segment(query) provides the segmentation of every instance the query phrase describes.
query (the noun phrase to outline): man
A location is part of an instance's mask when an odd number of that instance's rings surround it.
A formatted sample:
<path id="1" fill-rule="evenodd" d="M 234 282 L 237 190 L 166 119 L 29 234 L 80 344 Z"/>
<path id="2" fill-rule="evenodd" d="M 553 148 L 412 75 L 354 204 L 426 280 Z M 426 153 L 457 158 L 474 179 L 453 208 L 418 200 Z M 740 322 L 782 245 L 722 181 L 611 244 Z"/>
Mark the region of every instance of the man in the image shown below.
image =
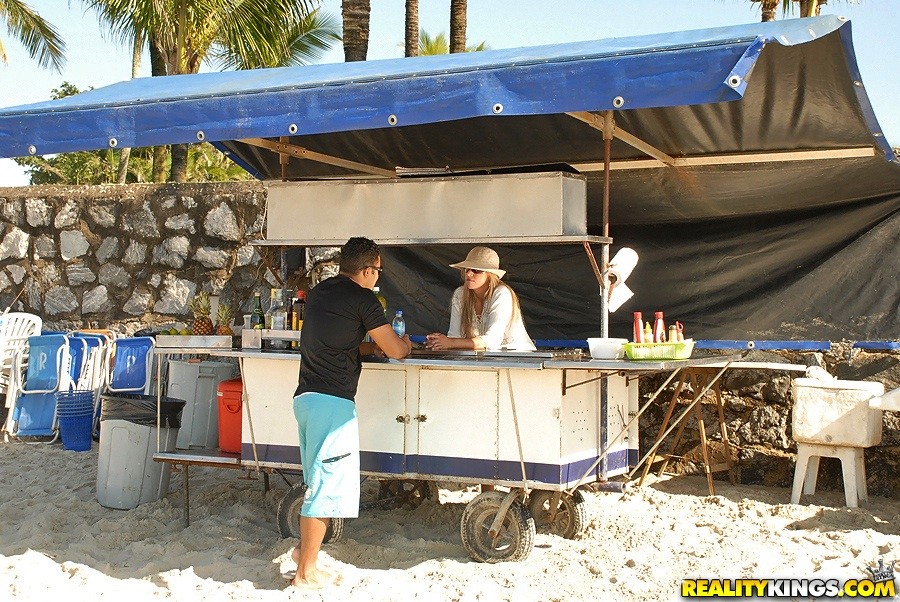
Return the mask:
<path id="1" fill-rule="evenodd" d="M 300 540 L 292 555 L 298 566 L 292 585 L 304 588 L 321 588 L 333 581 L 333 576 L 317 568 L 317 557 L 331 517 L 358 517 L 360 487 L 359 478 L 359 436 L 354 399 L 361 371 L 360 355 L 376 354 L 398 359 L 408 356 L 412 347 L 408 337 L 398 338 L 386 318 L 383 309 L 372 290 L 382 270 L 380 253 L 377 244 L 366 238 L 354 237 L 342 247 L 338 275 L 323 281 L 311 290 L 307 298 L 302 336 L 300 341 L 301 367 L 294 403 L 294 412 L 298 422 L 301 455 L 307 492 L 300 514 Z M 373 342 L 362 343 L 368 332 Z"/>

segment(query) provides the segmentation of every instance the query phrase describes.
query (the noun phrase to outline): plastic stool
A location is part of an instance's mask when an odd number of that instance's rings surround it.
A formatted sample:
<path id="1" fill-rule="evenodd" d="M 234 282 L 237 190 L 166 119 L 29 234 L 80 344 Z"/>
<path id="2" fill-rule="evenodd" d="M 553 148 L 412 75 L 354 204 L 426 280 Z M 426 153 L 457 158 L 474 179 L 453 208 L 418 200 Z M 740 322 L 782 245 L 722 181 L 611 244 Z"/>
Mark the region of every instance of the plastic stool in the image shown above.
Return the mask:
<path id="1" fill-rule="evenodd" d="M 791 500 L 792 505 L 800 502 L 801 489 L 806 496 L 815 493 L 820 457 L 832 457 L 837 458 L 841 461 L 846 503 L 847 507 L 853 508 L 858 507 L 858 502 L 867 502 L 867 490 L 865 474 L 864 453 L 864 447 L 856 447 L 838 446 L 804 443 L 798 443 L 798 451 Z"/>

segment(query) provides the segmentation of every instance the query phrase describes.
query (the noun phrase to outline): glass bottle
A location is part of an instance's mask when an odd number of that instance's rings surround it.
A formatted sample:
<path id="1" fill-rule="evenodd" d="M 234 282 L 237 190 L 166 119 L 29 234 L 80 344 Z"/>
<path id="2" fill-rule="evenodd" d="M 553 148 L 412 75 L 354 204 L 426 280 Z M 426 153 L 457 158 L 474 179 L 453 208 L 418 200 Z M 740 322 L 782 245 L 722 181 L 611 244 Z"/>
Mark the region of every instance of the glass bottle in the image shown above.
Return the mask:
<path id="1" fill-rule="evenodd" d="M 302 331 L 305 309 L 305 299 L 306 295 L 305 291 L 298 290 L 296 294 L 296 298 L 293 303 L 292 320 L 291 329 L 295 331 Z M 292 341 L 291 347 L 295 349 L 299 348 L 299 342 L 295 341 Z"/>
<path id="2" fill-rule="evenodd" d="M 386 298 L 380 293 L 380 287 L 374 286 L 372 290 L 382 307 L 386 318 L 387 318 L 387 308 L 388 306 Z"/>
<path id="3" fill-rule="evenodd" d="M 258 291 L 254 295 L 253 307 L 250 316 L 250 328 L 263 329 L 265 322 L 265 314 L 262 307 L 261 295 Z"/>
<path id="4" fill-rule="evenodd" d="M 268 325 L 271 330 L 285 330 L 287 314 L 282 298 L 282 293 L 281 289 L 272 289 L 271 295 L 272 299 L 268 314 Z M 285 349 L 286 345 L 284 340 L 274 339 L 270 341 L 270 348 L 275 349 Z"/>

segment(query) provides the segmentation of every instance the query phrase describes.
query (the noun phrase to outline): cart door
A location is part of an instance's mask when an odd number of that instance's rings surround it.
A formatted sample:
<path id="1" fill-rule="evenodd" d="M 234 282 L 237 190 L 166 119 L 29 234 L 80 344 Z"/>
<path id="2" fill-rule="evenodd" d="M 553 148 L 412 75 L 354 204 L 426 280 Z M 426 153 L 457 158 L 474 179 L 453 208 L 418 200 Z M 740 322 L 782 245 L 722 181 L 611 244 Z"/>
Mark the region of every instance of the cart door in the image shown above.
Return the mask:
<path id="1" fill-rule="evenodd" d="M 427 475 L 489 479 L 498 479 L 498 370 L 450 369 L 422 367 L 419 378 L 419 404 L 412 423 L 418 430 L 418 451 L 408 460 L 416 464 L 407 468 L 421 475 Z"/>
<path id="2" fill-rule="evenodd" d="M 356 401 L 360 435 L 360 454 L 361 470 L 365 472 L 400 475 L 406 472 L 406 461 L 404 441 L 406 406 L 406 370 L 402 367 L 383 365 L 364 365 L 357 390 Z"/>

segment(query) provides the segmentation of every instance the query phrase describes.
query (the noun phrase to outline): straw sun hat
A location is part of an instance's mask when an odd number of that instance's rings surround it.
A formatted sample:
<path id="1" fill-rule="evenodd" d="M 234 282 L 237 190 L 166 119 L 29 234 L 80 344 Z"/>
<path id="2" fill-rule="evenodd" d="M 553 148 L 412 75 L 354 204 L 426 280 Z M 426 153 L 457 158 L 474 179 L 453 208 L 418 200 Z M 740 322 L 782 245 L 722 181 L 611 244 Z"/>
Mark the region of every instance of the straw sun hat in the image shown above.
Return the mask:
<path id="1" fill-rule="evenodd" d="M 450 264 L 451 267 L 463 270 L 468 269 L 474 269 L 492 273 L 501 278 L 505 275 L 506 271 L 499 268 L 499 256 L 495 251 L 487 247 L 478 246 L 471 249 L 465 259 L 458 263 Z"/>

